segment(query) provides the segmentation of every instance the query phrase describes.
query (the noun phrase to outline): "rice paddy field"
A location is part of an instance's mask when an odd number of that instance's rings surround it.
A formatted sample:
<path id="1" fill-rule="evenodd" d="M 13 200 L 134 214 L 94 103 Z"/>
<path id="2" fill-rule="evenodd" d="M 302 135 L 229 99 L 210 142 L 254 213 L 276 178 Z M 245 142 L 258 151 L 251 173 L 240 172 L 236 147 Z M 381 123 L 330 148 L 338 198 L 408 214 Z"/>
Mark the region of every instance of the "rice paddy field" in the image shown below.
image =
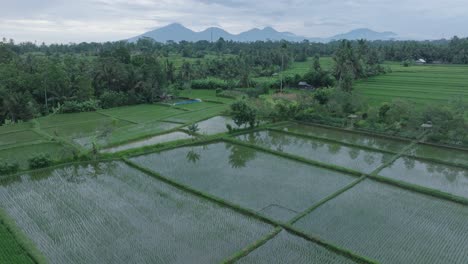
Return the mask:
<path id="1" fill-rule="evenodd" d="M 0 158 L 24 159 L 25 154 L 47 150 L 58 156 L 74 155 L 73 145 L 88 141 L 107 130 L 94 126 L 102 121 L 115 126 L 108 130 L 116 145 L 102 141 L 102 153 L 113 160 L 100 160 L 61 165 L 44 169 L 24 172 L 5 178 L 0 177 L 0 263 L 331 263 L 447 263 L 464 264 L 468 258 L 468 167 L 466 163 L 468 151 L 426 144 L 421 137 L 412 141 L 339 129 L 288 122 L 265 126 L 256 130 L 226 134 L 226 124 L 233 121 L 221 114 L 229 105 L 212 103 L 185 109 L 157 105 L 111 109 L 84 115 L 56 115 L 0 132 Z M 82 125 L 81 138 L 54 135 L 48 128 L 75 126 Z M 190 136 L 184 130 L 188 124 L 198 123 L 202 137 Z M 55 139 L 74 139 L 68 145 Z M 18 133 L 18 138 L 12 137 L 10 133 Z"/>
<path id="2" fill-rule="evenodd" d="M 178 106 L 164 105 L 160 104 L 128 106 L 102 110 L 95 112 L 64 114 L 56 114 L 35 119 L 29 122 L 5 126 L 0 126 L 0 159 L 5 159 L 11 161 L 17 161 L 23 169 L 27 167 L 28 159 L 39 154 L 49 154 L 55 160 L 69 159 L 74 155 L 70 153 L 85 153 L 91 151 L 96 146 L 101 149 L 107 149 L 137 142 L 136 147 L 141 146 L 141 142 L 150 139 L 146 144 L 161 143 L 157 141 L 153 142 L 150 138 L 176 131 L 187 125 L 218 116 L 229 108 L 229 104 L 233 99 L 217 97 L 215 91 L 201 90 L 192 92 L 195 97 L 210 101 Z M 173 139 L 182 139 L 177 136 Z"/>
<path id="3" fill-rule="evenodd" d="M 468 239 L 465 235 L 468 231 L 466 221 L 468 214 L 468 207 L 455 203 L 441 200 L 431 197 L 375 182 L 365 181 L 315 210 L 297 222 L 295 226 L 305 232 L 318 235 L 322 238 L 353 251 L 370 257 L 381 263 L 465 263 L 468 258 Z"/>
<path id="4" fill-rule="evenodd" d="M 285 221 L 289 220 L 308 207 L 355 180 L 352 176 L 312 166 L 295 161 L 281 158 L 273 155 L 238 145 L 227 143 L 215 143 L 207 145 L 181 148 L 133 158 L 131 160 L 138 165 L 156 172 L 164 176 L 200 191 L 208 193 L 276 219 Z"/>
<path id="5" fill-rule="evenodd" d="M 217 116 L 200 122 L 195 124 L 197 125 L 199 130 L 198 133 L 206 135 L 209 135 L 221 133 L 228 132 L 227 126 L 228 124 L 235 128 L 237 126 L 233 121 L 231 117 L 223 116 Z"/>
<path id="6" fill-rule="evenodd" d="M 387 63 L 392 69 L 391 73 L 370 78 L 366 80 L 357 81 L 353 88 L 369 98 L 372 103 L 377 104 L 384 102 L 389 102 L 393 99 L 399 99 L 397 98 L 407 99 L 417 104 L 443 104 L 454 99 L 461 99 L 468 102 L 468 66 L 464 65 L 417 65 L 408 67 L 404 67 L 396 63 Z"/>
<path id="7" fill-rule="evenodd" d="M 20 180 L 0 187 L 0 199 L 5 210 L 52 263 L 185 263 L 189 260 L 195 263 L 215 263 L 220 261 L 227 255 L 241 249 L 269 231 L 270 226 L 257 220 L 242 215 L 216 204 L 210 203 L 145 175 L 121 163 L 112 162 L 93 165 L 83 165 L 43 171 L 39 173 L 22 175 Z"/>
<path id="8" fill-rule="evenodd" d="M 369 173 L 381 166 L 390 159 L 391 155 L 385 153 L 363 149 L 356 147 L 351 147 L 319 140 L 289 135 L 273 131 L 261 131 L 239 136 L 239 140 L 270 149 L 275 151 L 287 153 L 328 164 L 347 168 L 361 172 Z"/>

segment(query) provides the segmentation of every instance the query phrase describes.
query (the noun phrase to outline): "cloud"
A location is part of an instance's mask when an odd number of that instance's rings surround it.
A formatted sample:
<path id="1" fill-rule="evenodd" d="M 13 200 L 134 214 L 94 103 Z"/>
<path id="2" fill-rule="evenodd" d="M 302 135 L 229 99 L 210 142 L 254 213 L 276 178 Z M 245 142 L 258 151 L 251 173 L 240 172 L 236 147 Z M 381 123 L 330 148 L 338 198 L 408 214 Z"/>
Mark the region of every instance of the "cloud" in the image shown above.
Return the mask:
<path id="1" fill-rule="evenodd" d="M 202 30 L 211 26 L 220 26 L 234 34 L 255 27 L 271 26 L 281 31 L 288 31 L 310 37 L 324 37 L 361 27 L 366 27 L 380 31 L 393 31 L 403 36 L 422 38 L 432 38 L 449 37 L 455 35 L 468 36 L 468 29 L 464 25 L 468 24 L 468 7 L 465 0 L 448 0 L 444 1 L 428 0 L 283 0 L 274 1 L 260 0 L 254 1 L 246 0 L 100 0 L 63 1 L 59 0 L 20 0 L 10 1 L 2 0 L 2 15 L 0 19 L 0 37 L 14 38 L 19 41 L 59 42 L 103 41 L 125 39 L 142 33 L 148 30 L 174 22 L 179 22 L 195 30 Z"/>

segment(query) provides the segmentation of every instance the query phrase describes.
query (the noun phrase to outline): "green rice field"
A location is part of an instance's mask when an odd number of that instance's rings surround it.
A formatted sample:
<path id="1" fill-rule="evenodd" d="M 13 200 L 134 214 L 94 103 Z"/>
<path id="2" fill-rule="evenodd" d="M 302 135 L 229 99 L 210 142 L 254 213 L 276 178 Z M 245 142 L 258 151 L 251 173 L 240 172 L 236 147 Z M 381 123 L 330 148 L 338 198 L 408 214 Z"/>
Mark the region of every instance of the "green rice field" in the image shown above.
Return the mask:
<path id="1" fill-rule="evenodd" d="M 69 147 L 74 146 L 76 153 L 85 153 L 93 150 L 93 144 L 100 148 L 108 148 L 143 140 L 162 134 L 172 132 L 189 124 L 217 116 L 225 111 L 229 107 L 228 103 L 234 101 L 231 99 L 216 97 L 215 91 L 199 90 L 193 92 L 203 98 L 214 99 L 220 98 L 219 103 L 209 102 L 183 105 L 181 108 L 160 104 L 128 106 L 102 110 L 95 112 L 64 114 L 56 114 L 35 119 L 29 122 L 4 126 L 0 126 L 0 159 L 15 160 L 25 167 L 28 159 L 38 154 L 49 153 L 55 159 L 67 159 L 71 158 Z M 222 124 L 224 130 L 226 125 Z"/>
<path id="2" fill-rule="evenodd" d="M 462 65 L 420 65 L 407 67 L 403 67 L 395 63 L 389 63 L 390 67 L 392 68 L 392 72 L 387 74 L 369 78 L 368 80 L 357 81 L 353 88 L 372 100 L 369 101 L 375 104 L 383 102 L 389 102 L 393 99 L 401 98 L 410 100 L 417 104 L 429 104 L 433 103 L 442 104 L 454 99 L 460 99 L 468 101 L 468 66 Z"/>
<path id="3" fill-rule="evenodd" d="M 48 154 L 54 160 L 65 159 L 69 159 L 73 157 L 73 150 L 71 147 L 55 142 L 47 142 L 43 143 L 27 145 L 0 150 L 0 158 L 12 162 L 17 162 L 25 170 L 28 166 L 28 159 L 29 159 L 40 154 Z"/>
<path id="4" fill-rule="evenodd" d="M 180 113 L 168 116 L 169 106 L 159 106 L 164 112 L 154 115 L 153 106 L 115 108 L 102 113 L 59 115 L 39 119 L 36 123 L 0 130 L 0 158 L 18 161 L 23 169 L 27 169 L 27 159 L 39 153 L 48 153 L 56 160 L 74 157 L 77 153 L 76 145 L 89 147 L 90 142 L 98 142 L 105 156 L 98 155 L 95 162 L 77 162 L 39 170 L 24 172 L 0 179 L 0 263 L 225 263 L 384 263 L 447 263 L 464 264 L 468 258 L 468 170 L 466 166 L 467 151 L 420 143 L 424 139 L 408 141 L 350 131 L 291 123 L 268 125 L 254 132 L 245 131 L 240 134 L 227 134 L 226 123 L 232 123 L 231 119 L 220 115 L 229 105 L 212 106 L 175 111 Z M 211 135 L 207 137 L 189 136 L 183 129 L 196 122 L 200 129 L 199 134 Z M 111 126 L 101 128 L 98 124 L 107 122 Z M 49 131 L 58 127 L 62 132 Z M 116 158 L 112 162 L 102 158 Z M 72 134 L 74 126 L 79 132 Z"/>
<path id="5" fill-rule="evenodd" d="M 295 226 L 307 233 L 316 235 L 335 244 L 376 260 L 381 263 L 465 263 L 468 258 L 468 240 L 466 236 L 468 229 L 466 222 L 468 215 L 468 207 L 452 202 L 437 199 L 433 197 L 411 192 L 387 185 L 367 180 L 334 199 L 326 203 L 298 221 Z"/>
<path id="6" fill-rule="evenodd" d="M 137 105 L 135 106 L 130 106 L 101 110 L 100 112 L 107 115 L 112 117 L 137 123 L 144 123 L 152 121 L 159 120 L 186 112 L 180 109 L 169 106 L 157 105 Z"/>
<path id="7" fill-rule="evenodd" d="M 13 233 L 8 228 L 4 222 L 0 220 L 0 263 L 10 263 L 27 264 L 31 264 L 35 263 L 33 259 L 29 256 L 27 251 L 22 247 Z"/>
<path id="8" fill-rule="evenodd" d="M 23 131 L 15 132 L 0 134 L 0 148 L 8 147 L 12 145 L 25 144 L 32 143 L 43 140 L 44 139 L 42 136 L 31 130 L 25 130 Z"/>
<path id="9" fill-rule="evenodd" d="M 195 121 L 201 120 L 216 116 L 226 111 L 229 107 L 229 105 L 221 105 L 219 106 L 213 107 L 196 111 L 188 112 L 178 115 L 167 118 L 166 117 L 163 121 L 173 122 L 180 123 L 191 123 Z"/>

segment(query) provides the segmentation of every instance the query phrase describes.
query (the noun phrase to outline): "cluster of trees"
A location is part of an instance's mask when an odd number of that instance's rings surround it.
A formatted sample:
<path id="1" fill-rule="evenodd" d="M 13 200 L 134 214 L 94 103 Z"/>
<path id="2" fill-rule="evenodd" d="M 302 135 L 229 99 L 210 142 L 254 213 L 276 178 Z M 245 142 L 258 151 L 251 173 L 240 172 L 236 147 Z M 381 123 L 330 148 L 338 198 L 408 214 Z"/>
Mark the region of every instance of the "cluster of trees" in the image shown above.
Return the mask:
<path id="1" fill-rule="evenodd" d="M 226 89 L 238 87 L 254 87 L 267 84 L 270 88 L 279 86 L 279 83 L 259 84 L 252 81 L 253 77 L 270 76 L 286 68 L 294 61 L 305 61 L 309 57 L 317 55 L 309 72 L 305 75 L 287 79 L 284 83 L 297 84 L 297 80 L 304 80 L 317 87 L 327 87 L 337 85 L 346 91 L 351 91 L 353 80 L 378 74 L 385 72 L 379 63 L 385 59 L 400 60 L 423 58 L 429 61 L 440 61 L 456 63 L 468 63 L 468 39 L 455 38 L 448 40 L 428 42 L 402 41 L 337 41 L 329 43 L 311 43 L 307 41 L 297 43 L 262 41 L 251 43 L 244 43 L 220 40 L 212 43 L 207 41 L 171 43 L 161 44 L 149 39 L 141 39 L 136 42 L 120 42 L 38 45 L 31 43 L 16 44 L 12 41 L 3 40 L 0 45 L 0 122 L 25 120 L 54 111 L 70 112 L 85 111 L 130 104 L 155 102 L 191 85 L 202 87 L 208 85 L 214 89 Z M 330 56 L 334 54 L 335 66 L 330 72 L 320 68 L 319 56 Z M 182 57 L 182 61 L 173 59 Z"/>
<path id="2" fill-rule="evenodd" d="M 348 92 L 352 90 L 353 80 L 365 78 L 383 73 L 385 73 L 385 69 L 380 64 L 381 60 L 380 60 L 376 49 L 369 47 L 366 41 L 360 40 L 354 45 L 349 41 L 343 40 L 333 58 L 335 63 L 334 65 L 333 74 L 338 82 L 338 86 L 343 90 Z"/>
<path id="3" fill-rule="evenodd" d="M 466 117 L 468 105 L 461 100 L 456 100 L 444 106 L 430 105 L 416 107 L 409 101 L 398 99 L 375 106 L 369 104 L 365 98 L 358 94 L 344 91 L 336 87 L 319 90 L 313 94 L 303 94 L 298 98 L 289 99 L 285 96 L 276 98 L 274 103 L 263 100 L 250 100 L 249 104 L 262 119 L 269 119 L 275 121 L 293 118 L 302 121 L 317 123 L 341 127 L 353 126 L 356 128 L 386 134 L 415 138 L 425 132 L 421 124 L 433 123 L 428 138 L 432 142 L 464 146 L 468 146 L 468 123 Z M 354 118 L 350 118 L 351 114 Z"/>
<path id="4" fill-rule="evenodd" d="M 371 43 L 371 46 L 377 49 L 384 59 L 393 61 L 416 60 L 422 58 L 424 59 L 429 63 L 435 62 L 461 64 L 468 64 L 468 38 L 460 38 L 456 36 L 450 40 L 422 41 L 375 41 Z"/>

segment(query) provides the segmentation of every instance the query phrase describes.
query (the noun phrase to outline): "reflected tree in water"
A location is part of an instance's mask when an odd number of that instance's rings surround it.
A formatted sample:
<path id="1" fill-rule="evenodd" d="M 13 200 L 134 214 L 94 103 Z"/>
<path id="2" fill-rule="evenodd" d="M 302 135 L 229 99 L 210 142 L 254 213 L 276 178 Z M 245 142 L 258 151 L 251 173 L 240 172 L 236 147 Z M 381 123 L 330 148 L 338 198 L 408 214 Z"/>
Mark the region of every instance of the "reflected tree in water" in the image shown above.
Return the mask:
<path id="1" fill-rule="evenodd" d="M 375 154 L 371 153 L 366 153 L 363 158 L 367 165 L 371 165 L 375 163 L 376 158 Z M 383 157 L 382 159 L 384 159 Z"/>
<path id="2" fill-rule="evenodd" d="M 330 143 L 332 144 L 328 144 L 328 150 L 330 154 L 335 154 L 339 153 L 341 149 L 341 145 L 337 144 L 336 144 Z"/>
<path id="3" fill-rule="evenodd" d="M 353 160 L 357 159 L 360 153 L 360 150 L 356 148 L 350 148 L 348 153 L 350 158 Z"/>
<path id="4" fill-rule="evenodd" d="M 186 158 L 188 162 L 195 164 L 200 160 L 201 156 L 200 154 L 195 151 L 195 149 L 192 149 L 188 151 L 186 155 Z"/>
<path id="5" fill-rule="evenodd" d="M 404 157 L 403 160 L 405 167 L 409 170 L 413 169 L 415 166 L 416 160 L 412 158 L 406 157 Z"/>
<path id="6" fill-rule="evenodd" d="M 248 162 L 256 158 L 256 150 L 249 148 L 233 144 L 226 144 L 226 149 L 230 150 L 229 161 L 230 165 L 234 168 L 242 168 L 246 167 L 247 163 Z"/>

